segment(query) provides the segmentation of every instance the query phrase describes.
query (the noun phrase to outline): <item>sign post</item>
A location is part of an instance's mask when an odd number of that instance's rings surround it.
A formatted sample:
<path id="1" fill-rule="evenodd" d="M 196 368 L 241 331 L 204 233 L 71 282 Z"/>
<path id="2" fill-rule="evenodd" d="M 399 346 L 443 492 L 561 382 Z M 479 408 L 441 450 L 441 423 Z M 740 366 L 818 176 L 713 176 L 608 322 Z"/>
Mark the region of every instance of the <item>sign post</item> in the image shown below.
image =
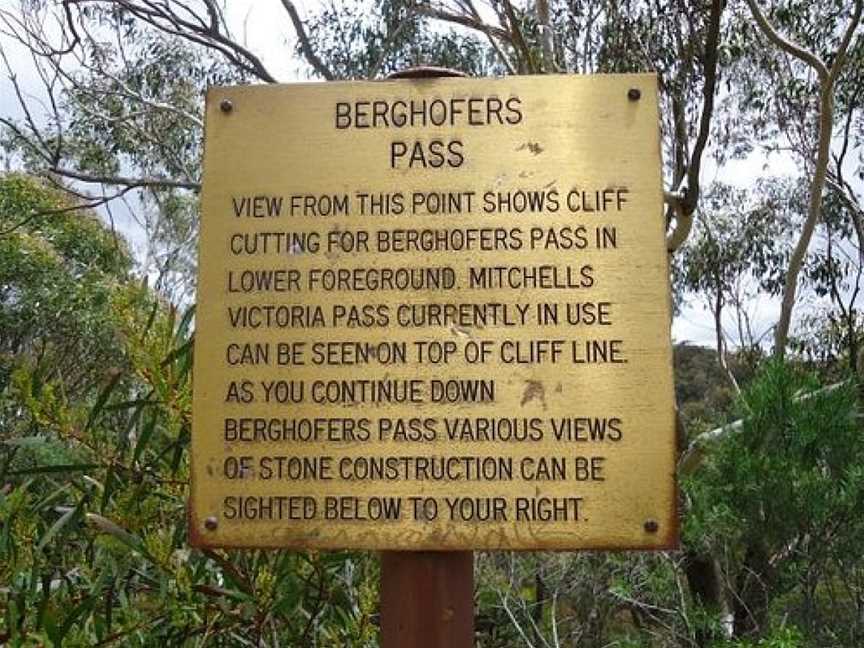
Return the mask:
<path id="1" fill-rule="evenodd" d="M 462 619 L 471 596 L 471 552 L 475 549 L 662 549 L 676 546 L 675 450 L 667 256 L 665 250 L 656 81 L 655 75 L 554 76 L 489 79 L 429 78 L 396 81 L 215 88 L 208 93 L 195 358 L 190 536 L 197 546 L 382 550 L 382 636 L 393 645 L 460 645 L 448 633 L 472 627 Z M 459 575 L 449 587 L 428 586 L 430 632 L 410 640 L 399 633 L 409 625 L 404 584 L 420 578 L 440 584 L 453 567 Z"/>
<path id="2" fill-rule="evenodd" d="M 381 552 L 380 608 L 381 612 L 381 644 L 383 648 L 397 648 L 401 646 L 411 646 L 419 648 L 471 648 L 474 644 L 473 551 L 445 552 L 401 552 Z M 440 67 L 408 68 L 390 75 L 389 79 L 414 79 L 456 77 L 465 77 L 462 72 Z"/>
<path id="3" fill-rule="evenodd" d="M 381 566 L 382 573 L 380 595 L 381 625 L 381 644 L 383 648 L 471 648 L 474 644 L 473 553 L 469 551 L 452 552 L 383 552 Z"/>

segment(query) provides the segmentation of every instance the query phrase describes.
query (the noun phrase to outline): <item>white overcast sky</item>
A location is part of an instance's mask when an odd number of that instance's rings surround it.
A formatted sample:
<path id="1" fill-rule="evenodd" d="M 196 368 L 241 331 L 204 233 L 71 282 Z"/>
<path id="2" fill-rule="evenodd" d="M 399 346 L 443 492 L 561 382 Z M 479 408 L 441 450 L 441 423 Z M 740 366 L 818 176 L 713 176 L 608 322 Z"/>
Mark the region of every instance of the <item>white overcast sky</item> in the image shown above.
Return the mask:
<path id="1" fill-rule="evenodd" d="M 226 5 L 226 17 L 235 37 L 262 59 L 265 65 L 276 78 L 283 82 L 306 80 L 305 66 L 293 56 L 295 38 L 291 23 L 279 0 L 227 0 Z M 769 158 L 756 154 L 745 160 L 726 163 L 721 172 L 707 159 L 703 171 L 703 186 L 714 180 L 721 180 L 732 184 L 746 185 L 759 176 L 796 174 L 797 170 L 791 158 L 776 155 Z M 673 327 L 673 338 L 677 343 L 684 340 L 712 347 L 715 342 L 713 320 L 709 311 L 699 302 L 691 301 L 675 321 Z M 38 97 L 40 93 L 40 86 L 27 51 L 1 35 L 2 44 L 24 90 Z M 766 330 L 777 320 L 779 305 L 773 301 L 752 304 L 751 315 L 756 330 Z M 21 116 L 9 81 L 5 74 L 0 79 L 0 114 Z M 114 211 L 115 224 L 133 241 L 133 247 L 140 249 L 141 235 L 132 219 L 120 208 Z M 305 15 L 320 3 L 316 0 L 296 2 L 301 15 Z"/>

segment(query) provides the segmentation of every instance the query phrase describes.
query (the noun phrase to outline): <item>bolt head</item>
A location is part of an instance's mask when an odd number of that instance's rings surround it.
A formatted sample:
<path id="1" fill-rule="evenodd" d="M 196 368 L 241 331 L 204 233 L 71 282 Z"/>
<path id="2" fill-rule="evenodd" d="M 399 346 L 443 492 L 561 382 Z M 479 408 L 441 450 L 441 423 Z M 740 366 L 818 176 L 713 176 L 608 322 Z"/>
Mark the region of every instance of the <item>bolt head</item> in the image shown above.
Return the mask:
<path id="1" fill-rule="evenodd" d="M 205 519 L 204 525 L 207 530 L 213 531 L 217 529 L 218 525 L 218 521 L 216 517 L 211 516 Z"/>
<path id="2" fill-rule="evenodd" d="M 630 88 L 627 94 L 629 101 L 638 101 L 641 97 L 641 90 L 637 88 Z"/>
<path id="3" fill-rule="evenodd" d="M 649 520 L 644 523 L 644 528 L 645 532 L 650 533 L 656 533 L 659 529 L 658 523 L 654 520 Z"/>
<path id="4" fill-rule="evenodd" d="M 233 102 L 228 99 L 223 99 L 220 103 L 220 110 L 224 113 L 230 113 L 233 109 Z"/>

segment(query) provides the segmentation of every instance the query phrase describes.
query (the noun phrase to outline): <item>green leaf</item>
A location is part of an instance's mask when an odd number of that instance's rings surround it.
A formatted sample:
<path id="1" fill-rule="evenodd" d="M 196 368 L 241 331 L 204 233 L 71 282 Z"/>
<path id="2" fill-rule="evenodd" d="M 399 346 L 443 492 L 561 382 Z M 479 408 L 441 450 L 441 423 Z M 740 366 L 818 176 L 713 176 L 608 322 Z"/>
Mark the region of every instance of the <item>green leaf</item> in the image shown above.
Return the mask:
<path id="1" fill-rule="evenodd" d="M 101 467 L 100 464 L 88 463 L 86 464 L 61 464 L 45 466 L 39 466 L 13 471 L 6 473 L 10 476 L 53 473 L 68 472 L 80 472 L 90 470 Z"/>
<path id="2" fill-rule="evenodd" d="M 58 633 L 58 639 L 56 642 L 58 647 L 62 645 L 62 641 L 76 623 L 78 619 L 91 611 L 95 607 L 98 597 L 92 596 L 83 600 L 69 615 L 64 621 Z"/>
<path id="3" fill-rule="evenodd" d="M 71 509 L 63 514 L 49 529 L 42 537 L 39 541 L 36 547 L 36 551 L 42 551 L 52 539 L 69 521 L 73 519 L 80 510 L 81 504 L 76 507 Z"/>
<path id="4" fill-rule="evenodd" d="M 175 341 L 178 342 L 185 339 L 188 333 L 190 325 L 195 313 L 195 305 L 193 305 L 187 309 L 183 315 L 177 327 L 177 330 L 175 336 Z"/>
<path id="5" fill-rule="evenodd" d="M 124 529 L 109 519 L 96 513 L 87 513 L 85 518 L 94 526 L 102 532 L 108 534 L 121 542 L 155 564 L 156 562 L 152 555 L 148 552 L 142 540 L 134 534 Z"/>
<path id="6" fill-rule="evenodd" d="M 118 371 L 118 372 L 114 374 L 108 384 L 100 394 L 96 402 L 90 411 L 87 422 L 85 426 L 85 431 L 90 429 L 105 406 L 106 403 L 122 377 L 122 373 Z"/>
<path id="7" fill-rule="evenodd" d="M 9 439 L 2 441 L 3 444 L 8 446 L 26 448 L 30 448 L 40 446 L 47 443 L 47 438 L 40 436 L 32 436 L 28 437 L 22 437 Z"/>
<path id="8" fill-rule="evenodd" d="M 154 300 L 153 306 L 151 310 L 147 321 L 144 327 L 141 337 L 141 341 L 143 342 L 150 330 L 154 322 L 157 312 L 158 312 L 159 302 L 158 300 Z"/>
<path id="9" fill-rule="evenodd" d="M 146 424 L 144 426 L 136 444 L 133 454 L 133 461 L 137 462 L 143 452 L 146 448 L 152 436 L 158 417 L 158 413 L 154 413 L 150 417 Z"/>
<path id="10" fill-rule="evenodd" d="M 164 360 L 161 362 L 161 366 L 164 367 L 170 365 L 174 360 L 188 352 L 191 348 L 194 342 L 193 337 L 184 342 L 181 346 L 171 350 L 166 356 Z"/>

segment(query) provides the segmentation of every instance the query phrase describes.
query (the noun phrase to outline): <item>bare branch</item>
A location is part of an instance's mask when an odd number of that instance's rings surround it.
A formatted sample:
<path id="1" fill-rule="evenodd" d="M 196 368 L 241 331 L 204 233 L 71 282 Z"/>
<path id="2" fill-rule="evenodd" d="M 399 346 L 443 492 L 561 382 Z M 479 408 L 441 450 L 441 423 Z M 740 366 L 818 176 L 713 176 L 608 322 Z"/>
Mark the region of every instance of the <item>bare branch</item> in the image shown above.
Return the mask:
<path id="1" fill-rule="evenodd" d="M 778 357 L 784 357 L 796 296 L 798 280 L 816 225 L 821 217 L 822 195 L 826 179 L 830 155 L 831 138 L 833 133 L 833 101 L 834 85 L 845 59 L 845 53 L 854 31 L 860 21 L 864 0 L 855 0 L 855 7 L 850 24 L 847 28 L 830 71 L 816 54 L 807 50 L 783 37 L 768 23 L 755 0 L 746 0 L 759 26 L 767 37 L 780 48 L 810 66 L 819 77 L 818 142 L 811 184 L 807 216 L 798 241 L 791 255 L 783 289 L 780 317 L 775 330 L 775 343 L 774 354 Z"/>
<path id="2" fill-rule="evenodd" d="M 41 210 L 36 210 L 25 216 L 22 220 L 3 230 L 0 230 L 0 237 L 6 236 L 26 225 L 37 217 L 57 215 L 84 210 L 91 210 L 104 205 L 108 205 L 111 201 L 124 195 L 135 187 L 130 187 L 124 188 L 112 195 L 104 195 L 101 197 L 86 196 L 84 201 L 75 204 L 60 208 Z M 80 196 L 77 192 L 69 192 Z"/>
<path id="3" fill-rule="evenodd" d="M 4 49 L 0 46 L 0 59 L 8 72 L 8 77 L 12 85 L 18 103 L 24 115 L 25 121 L 29 130 L 38 142 L 39 146 L 43 152 L 49 150 L 49 146 L 43 137 L 40 130 L 37 126 L 19 83 L 17 76 L 13 71 Z M 4 119 L 3 122 L 8 121 Z"/>
<path id="4" fill-rule="evenodd" d="M 80 45 L 80 38 L 76 29 L 72 15 L 70 0 L 63 0 L 62 4 L 64 12 L 65 22 L 66 25 L 72 35 L 72 38 L 66 47 L 54 53 L 61 56 L 72 52 L 79 43 Z"/>
<path id="5" fill-rule="evenodd" d="M 187 14 L 191 10 L 187 7 L 179 3 L 166 2 L 162 3 L 148 2 L 143 3 L 135 0 L 66 0 L 69 4 L 80 5 L 112 5 L 123 9 L 142 21 L 165 33 L 174 35 L 218 52 L 239 68 L 268 83 L 275 83 L 276 79 L 266 68 L 256 55 L 222 31 L 221 21 L 211 19 L 209 15 L 207 20 L 197 16 L 193 19 L 186 19 L 171 9 L 172 4 L 182 7 Z M 208 12 L 213 8 L 208 3 Z"/>
<path id="6" fill-rule="evenodd" d="M 174 180 L 166 178 L 152 177 L 133 178 L 113 175 L 94 175 L 54 166 L 50 168 L 48 172 L 79 181 L 89 183 L 97 183 L 134 188 L 174 188 L 190 190 L 196 192 L 200 191 L 200 183 L 189 181 Z"/>
<path id="7" fill-rule="evenodd" d="M 425 6 L 420 6 L 416 8 L 418 13 L 434 19 L 460 25 L 480 32 L 492 37 L 512 43 L 513 39 L 511 33 L 503 29 L 489 25 L 481 20 L 479 16 L 471 16 L 451 13 L 438 8 Z"/>
<path id="8" fill-rule="evenodd" d="M 305 26 L 293 2 L 289 0 L 282 0 L 282 5 L 288 13 L 300 42 L 301 50 L 304 56 L 316 72 L 325 79 L 329 81 L 335 80 L 335 76 L 332 71 L 328 68 L 316 53 L 312 47 L 307 34 Z"/>

